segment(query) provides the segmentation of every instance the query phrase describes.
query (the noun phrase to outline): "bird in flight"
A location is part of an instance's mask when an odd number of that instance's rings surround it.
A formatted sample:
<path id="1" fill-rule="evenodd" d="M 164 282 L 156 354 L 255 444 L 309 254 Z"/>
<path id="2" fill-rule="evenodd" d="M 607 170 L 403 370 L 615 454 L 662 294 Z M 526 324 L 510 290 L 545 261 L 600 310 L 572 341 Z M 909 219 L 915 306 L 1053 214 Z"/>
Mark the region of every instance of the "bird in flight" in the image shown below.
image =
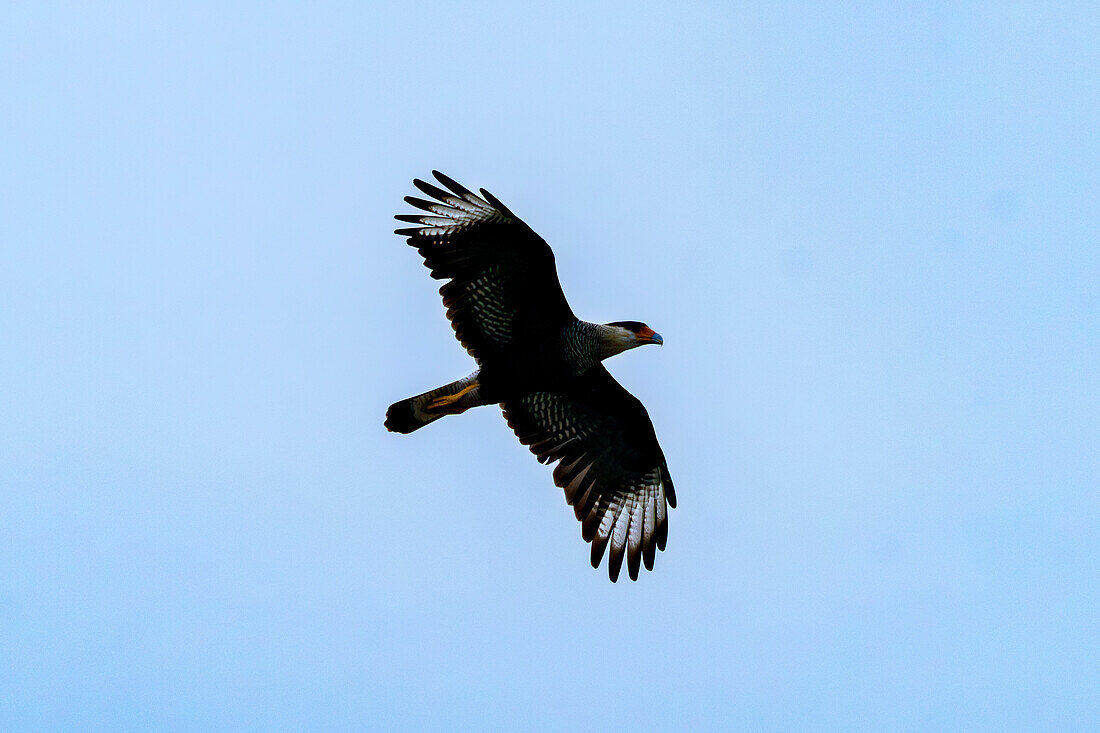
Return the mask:
<path id="1" fill-rule="evenodd" d="M 434 201 L 408 196 L 403 200 L 426 213 L 398 214 L 395 219 L 415 225 L 394 230 L 419 251 L 433 278 L 447 281 L 439 290 L 456 337 L 476 361 L 478 369 L 462 379 L 390 405 L 384 425 L 389 431 L 408 434 L 438 419 L 484 405 L 499 404 L 510 427 L 541 463 L 558 462 L 552 475 L 582 524 L 582 538 L 591 544 L 591 566 L 598 568 L 608 547 L 608 573 L 612 583 L 618 579 L 625 555 L 630 578 L 636 581 L 641 564 L 652 571 L 656 550 L 666 549 L 668 508 L 677 506 L 673 484 L 650 419 L 642 403 L 617 382 L 601 363 L 608 357 L 645 344 L 663 344 L 662 337 L 642 322 L 624 321 L 600 324 L 579 320 L 569 306 L 558 279 L 553 252 L 546 242 L 484 188 L 480 197 L 437 170 L 432 173 L 447 190 L 415 178 L 414 185 Z"/>

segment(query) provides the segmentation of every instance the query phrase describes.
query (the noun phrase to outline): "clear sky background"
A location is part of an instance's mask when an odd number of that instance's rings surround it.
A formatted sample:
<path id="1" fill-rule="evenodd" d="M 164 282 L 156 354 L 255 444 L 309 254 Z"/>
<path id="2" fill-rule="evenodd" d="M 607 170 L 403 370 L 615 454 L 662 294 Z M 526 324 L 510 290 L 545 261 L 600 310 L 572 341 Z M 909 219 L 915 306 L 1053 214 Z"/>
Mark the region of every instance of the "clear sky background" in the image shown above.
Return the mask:
<path id="1" fill-rule="evenodd" d="M 399 4 L 6 4 L 0 14 L 0 722 L 2 730 L 692 729 L 697 730 L 1097 730 L 1100 725 L 1100 14 L 1095 3 L 796 4 L 734 9 L 725 4 Z M 390 231 L 413 179 L 435 168 L 494 193 L 552 243 L 573 309 L 587 320 L 645 320 L 666 342 L 614 358 L 608 368 L 649 407 L 679 492 L 666 550 L 636 584 L 595 572 L 563 494 L 491 407 L 444 420 L 407 437 L 381 427 L 387 404 L 467 374 L 473 365 L 452 336 L 432 281 L 415 253 Z"/>

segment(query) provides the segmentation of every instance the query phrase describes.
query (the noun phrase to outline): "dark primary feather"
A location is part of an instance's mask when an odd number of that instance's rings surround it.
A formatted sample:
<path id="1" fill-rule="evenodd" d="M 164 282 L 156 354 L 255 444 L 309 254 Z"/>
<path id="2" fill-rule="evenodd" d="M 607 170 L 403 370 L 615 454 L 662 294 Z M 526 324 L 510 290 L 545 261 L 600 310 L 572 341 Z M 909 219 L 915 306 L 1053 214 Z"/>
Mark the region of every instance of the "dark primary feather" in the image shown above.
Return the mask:
<path id="1" fill-rule="evenodd" d="M 448 317 L 461 344 L 479 361 L 533 340 L 576 319 L 561 290 L 552 252 L 546 242 L 487 191 L 482 190 L 483 199 L 437 170 L 432 174 L 448 191 L 418 179 L 413 181 L 418 189 L 436 201 L 408 197 L 404 200 L 427 214 L 399 214 L 394 218 L 420 226 L 398 228 L 395 232 L 408 237 L 409 244 L 417 248 L 434 278 L 448 280 L 440 289 Z"/>
<path id="2" fill-rule="evenodd" d="M 582 523 L 582 538 L 592 544 L 592 567 L 598 567 L 609 545 L 608 573 L 612 581 L 617 580 L 625 555 L 630 579 L 637 579 L 641 562 L 651 571 L 657 549 L 664 550 L 667 537 L 667 507 L 676 507 L 675 493 L 665 460 L 645 408 L 600 365 L 577 377 L 559 391 L 531 393 L 503 404 L 504 414 L 520 441 L 531 449 L 541 462 L 560 461 L 553 472 L 556 485 L 565 489 L 567 500 Z"/>

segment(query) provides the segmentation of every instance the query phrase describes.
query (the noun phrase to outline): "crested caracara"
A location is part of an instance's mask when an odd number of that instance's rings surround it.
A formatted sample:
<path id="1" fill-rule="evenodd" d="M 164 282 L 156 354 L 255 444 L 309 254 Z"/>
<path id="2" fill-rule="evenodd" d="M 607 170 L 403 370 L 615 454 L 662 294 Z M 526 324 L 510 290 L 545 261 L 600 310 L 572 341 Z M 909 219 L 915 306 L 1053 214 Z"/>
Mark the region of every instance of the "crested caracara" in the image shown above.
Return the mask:
<path id="1" fill-rule="evenodd" d="M 647 411 L 601 364 L 604 359 L 637 346 L 662 343 L 662 337 L 641 322 L 626 321 L 598 324 L 577 319 L 562 292 L 551 247 L 486 189 L 480 197 L 443 174 L 432 171 L 445 190 L 418 179 L 413 184 L 434 201 L 408 196 L 405 201 L 426 213 L 396 215 L 396 219 L 415 225 L 394 230 L 418 250 L 434 278 L 447 281 L 440 289 L 447 315 L 459 341 L 476 361 L 478 369 L 470 376 L 389 406 L 384 426 L 392 432 L 409 433 L 442 417 L 484 405 L 499 404 L 510 427 L 542 464 L 558 460 L 553 475 L 582 524 L 582 538 L 591 544 L 591 564 L 597 568 L 609 546 L 609 579 L 617 580 L 625 557 L 630 578 L 636 580 L 642 563 L 651 571 L 656 551 L 666 548 L 668 508 L 677 505 L 672 480 Z"/>

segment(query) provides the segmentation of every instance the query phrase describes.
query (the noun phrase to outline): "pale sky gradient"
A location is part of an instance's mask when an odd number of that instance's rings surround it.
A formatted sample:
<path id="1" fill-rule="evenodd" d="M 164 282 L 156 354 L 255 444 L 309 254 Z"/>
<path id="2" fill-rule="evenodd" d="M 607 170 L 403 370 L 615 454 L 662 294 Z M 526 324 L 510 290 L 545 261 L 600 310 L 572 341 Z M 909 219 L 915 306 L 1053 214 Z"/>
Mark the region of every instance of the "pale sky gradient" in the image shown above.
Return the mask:
<path id="1" fill-rule="evenodd" d="M 792 4 L 733 9 L 727 3 L 532 5 L 407 3 L 5 4 L 0 26 L 0 730 L 674 730 L 1100 730 L 1100 11 L 1095 3 Z M 590 569 L 579 528 L 549 472 L 515 441 L 495 407 L 444 420 L 408 437 L 385 433 L 386 405 L 471 372 L 425 268 L 391 228 L 413 179 L 435 168 L 494 193 L 552 244 L 573 310 L 590 321 L 645 320 L 666 344 L 621 355 L 607 367 L 648 406 L 679 491 L 666 550 L 636 584 Z"/>

